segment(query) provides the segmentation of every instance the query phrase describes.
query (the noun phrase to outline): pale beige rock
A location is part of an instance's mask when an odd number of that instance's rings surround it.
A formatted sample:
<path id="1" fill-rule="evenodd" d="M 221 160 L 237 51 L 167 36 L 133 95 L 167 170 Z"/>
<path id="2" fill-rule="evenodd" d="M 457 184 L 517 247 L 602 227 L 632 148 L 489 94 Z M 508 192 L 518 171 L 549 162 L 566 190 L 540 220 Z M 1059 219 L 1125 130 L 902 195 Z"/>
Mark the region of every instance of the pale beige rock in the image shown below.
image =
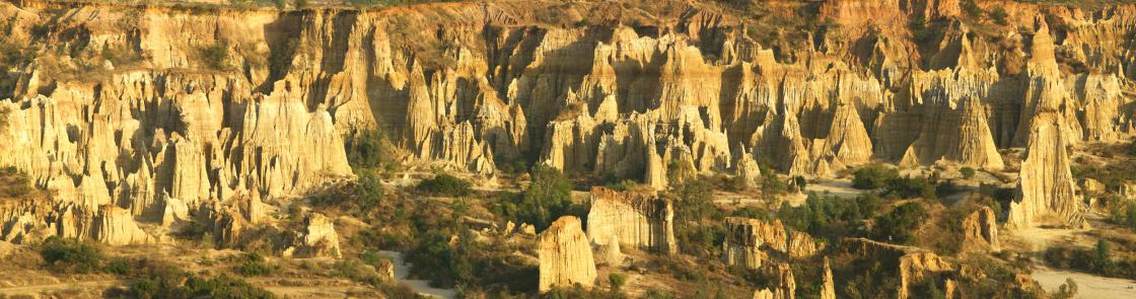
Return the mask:
<path id="1" fill-rule="evenodd" d="M 962 222 L 962 227 L 964 236 L 963 243 L 963 248 L 972 248 L 997 251 L 1000 250 L 998 231 L 995 214 L 992 208 L 984 206 L 969 214 Z"/>
<path id="2" fill-rule="evenodd" d="M 1044 113 L 1036 116 L 1032 122 L 1034 126 L 1030 131 L 1029 143 L 1025 153 L 1026 157 L 1022 163 L 1019 178 L 1016 200 L 1010 204 L 1008 226 L 1014 228 L 1022 228 L 1035 225 L 1035 220 L 1046 215 L 1054 215 L 1062 224 L 1079 227 L 1085 223 L 1082 213 L 1082 206 L 1076 193 L 1075 183 L 1070 170 L 1072 162 L 1067 151 L 1067 137 L 1063 132 L 1063 121 L 1060 116 L 1053 113 Z"/>
<path id="3" fill-rule="evenodd" d="M 750 269 L 756 269 L 761 267 L 774 256 L 785 256 L 793 258 L 800 258 L 812 256 L 820 249 L 812 238 L 805 233 L 787 230 L 778 218 L 768 223 L 755 219 L 732 217 L 727 217 L 725 221 L 726 229 L 726 235 L 723 244 L 723 261 L 728 265 L 740 265 Z"/>
<path id="4" fill-rule="evenodd" d="M 592 206 L 589 210 L 587 226 L 587 235 L 594 245 L 607 245 L 614 240 L 624 246 L 635 247 L 653 250 L 667 254 L 673 254 L 677 252 L 677 246 L 674 234 L 674 209 L 671 202 L 654 194 L 637 191 L 617 191 L 608 189 L 604 187 L 593 187 L 590 193 Z"/>
<path id="5" fill-rule="evenodd" d="M 335 231 L 333 222 L 329 218 L 318 213 L 311 213 L 305 219 L 305 228 L 297 245 L 296 255 L 302 257 L 311 257 L 328 256 L 338 258 L 342 256 L 340 251 L 338 234 Z"/>
<path id="6" fill-rule="evenodd" d="M 132 215 L 129 210 L 123 209 L 110 205 L 100 206 L 95 222 L 96 221 L 92 235 L 94 239 L 102 243 L 113 245 L 125 245 L 151 243 L 156 242 L 155 238 L 141 229 L 134 220 Z"/>
<path id="7" fill-rule="evenodd" d="M 829 259 L 825 256 L 824 262 L 823 285 L 822 283 L 819 299 L 836 299 L 836 292 L 834 283 L 833 274 L 830 266 Z"/>
<path id="8" fill-rule="evenodd" d="M 846 253 L 859 258 L 898 265 L 896 271 L 899 275 L 898 279 L 900 284 L 896 294 L 897 298 L 909 298 L 911 286 L 916 284 L 932 274 L 951 273 L 957 273 L 957 267 L 945 258 L 937 255 L 928 250 L 916 247 L 890 244 L 862 238 L 847 238 L 841 241 L 841 250 Z"/>
<path id="9" fill-rule="evenodd" d="M 552 223 L 538 238 L 539 274 L 539 290 L 543 293 L 555 287 L 570 287 L 574 285 L 579 285 L 585 288 L 590 288 L 594 285 L 597 274 L 590 244 L 582 229 L 579 219 L 572 216 L 563 216 Z"/>

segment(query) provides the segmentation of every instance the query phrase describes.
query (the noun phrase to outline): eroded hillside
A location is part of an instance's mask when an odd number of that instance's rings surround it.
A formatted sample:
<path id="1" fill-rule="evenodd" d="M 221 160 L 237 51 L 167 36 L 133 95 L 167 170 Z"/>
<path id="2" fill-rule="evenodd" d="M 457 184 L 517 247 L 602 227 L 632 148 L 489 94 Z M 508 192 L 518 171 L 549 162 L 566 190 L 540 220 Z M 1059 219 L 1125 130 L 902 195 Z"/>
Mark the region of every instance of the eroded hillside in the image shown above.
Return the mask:
<path id="1" fill-rule="evenodd" d="M 547 165 L 579 180 L 633 181 L 664 192 L 681 173 L 737 175 L 753 183 L 765 175 L 816 180 L 843 177 L 860 166 L 881 162 L 916 170 L 945 165 L 987 171 L 1016 191 L 1000 217 L 1013 230 L 1046 224 L 1088 228 L 1071 148 L 1131 140 L 1136 92 L 1136 5 L 1108 3 L 1076 5 L 1034 4 L 1009 1 L 899 0 L 885 1 L 830 0 L 826 1 L 498 1 L 379 6 L 260 7 L 199 4 L 130 4 L 23 1 L 0 3 L 1 96 L 0 165 L 16 169 L 45 196 L 3 203 L 0 238 L 13 243 L 34 243 L 53 235 L 117 245 L 167 243 L 188 223 L 205 227 L 220 244 L 237 244 L 242 231 L 270 221 L 266 211 L 286 210 L 290 202 L 358 178 L 358 171 L 375 165 L 358 163 L 358 150 L 382 146 L 385 159 L 411 173 L 443 170 L 472 174 L 480 186 L 506 185 L 531 165 Z M 275 246 L 290 256 L 340 256 L 332 221 L 312 212 L 292 240 Z M 934 263 L 933 272 L 961 271 L 920 251 L 867 240 L 850 255 L 884 254 L 900 263 Z M 971 235 L 990 237 L 990 230 L 972 223 Z M 761 245 L 739 240 L 739 253 Z M 971 222 L 994 222 L 984 213 Z"/>

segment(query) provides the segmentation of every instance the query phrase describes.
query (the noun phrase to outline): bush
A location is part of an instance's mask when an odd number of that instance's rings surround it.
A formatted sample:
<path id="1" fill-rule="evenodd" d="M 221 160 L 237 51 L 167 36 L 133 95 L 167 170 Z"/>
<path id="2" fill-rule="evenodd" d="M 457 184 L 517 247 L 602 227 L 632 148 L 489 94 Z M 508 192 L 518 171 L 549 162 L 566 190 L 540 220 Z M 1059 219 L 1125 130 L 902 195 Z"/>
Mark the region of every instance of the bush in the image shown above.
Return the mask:
<path id="1" fill-rule="evenodd" d="M 275 298 L 272 294 L 265 290 L 251 285 L 242 279 L 224 274 L 212 277 L 203 277 L 187 272 L 172 264 L 144 259 L 131 261 L 126 261 L 128 271 L 119 275 L 130 280 L 128 293 L 121 297 L 138 298 L 268 298 Z"/>
<path id="2" fill-rule="evenodd" d="M 413 272 L 418 276 L 430 278 L 430 284 L 439 287 L 450 287 L 472 281 L 474 277 L 470 254 L 479 251 L 467 229 L 459 229 L 462 235 L 458 239 L 458 243 L 451 247 L 449 235 L 438 231 L 429 231 L 426 235 L 419 239 L 413 250 L 407 254 L 407 260 L 411 263 Z"/>
<path id="3" fill-rule="evenodd" d="M 963 178 L 969 179 L 974 177 L 976 175 L 976 171 L 974 168 L 968 167 L 964 167 L 960 169 L 960 172 Z"/>
<path id="4" fill-rule="evenodd" d="M 853 187 L 859 189 L 877 189 L 885 186 L 890 181 L 898 177 L 899 175 L 896 169 L 879 164 L 872 164 L 858 169 L 854 172 Z"/>
<path id="5" fill-rule="evenodd" d="M 276 267 L 267 263 L 264 257 L 256 253 L 247 253 L 238 258 L 237 264 L 234 268 L 234 272 L 246 277 L 251 276 L 259 276 L 268 275 L 276 271 Z"/>
<path id="6" fill-rule="evenodd" d="M 890 179 L 887 183 L 884 192 L 885 196 L 893 196 L 901 198 L 912 198 L 919 197 L 929 199 L 937 199 L 936 185 L 926 178 L 922 177 L 902 177 Z"/>
<path id="7" fill-rule="evenodd" d="M 472 183 L 448 174 L 439 174 L 432 178 L 424 180 L 418 183 L 416 190 L 438 196 L 448 196 L 452 197 L 465 196 L 471 193 L 471 189 Z"/>
<path id="8" fill-rule="evenodd" d="M 999 6 L 995 6 L 989 13 L 989 15 L 993 21 L 997 24 L 1004 26 L 1008 24 L 1007 18 L 1008 14 L 1005 9 Z"/>
<path id="9" fill-rule="evenodd" d="M 874 234 L 876 239 L 894 243 L 908 244 L 915 241 L 912 233 L 918 228 L 927 217 L 927 213 L 924 207 L 920 203 L 915 202 L 897 206 L 894 210 L 887 214 L 877 217 L 874 229 Z"/>
<path id="10" fill-rule="evenodd" d="M 364 210 L 369 210 L 374 207 L 378 206 L 385 194 L 385 190 L 382 185 L 379 177 L 372 171 L 362 171 L 359 177 L 356 185 L 355 196 L 360 207 Z"/>
<path id="11" fill-rule="evenodd" d="M 612 292 L 616 294 L 620 293 L 623 286 L 626 282 L 627 277 L 623 274 L 619 273 L 610 273 L 609 276 L 609 284 L 610 282 Z"/>
<path id="12" fill-rule="evenodd" d="M 349 164 L 354 168 L 381 168 L 386 169 L 395 167 L 397 164 L 393 159 L 395 155 L 384 133 L 381 129 L 374 129 L 361 132 L 354 135 L 345 142 L 345 147 Z"/>
<path id="13" fill-rule="evenodd" d="M 538 165 L 532 169 L 531 174 L 532 181 L 525 191 L 521 202 L 518 206 L 517 216 L 523 220 L 532 224 L 539 230 L 543 230 L 553 221 L 561 216 L 574 212 L 571 197 L 572 184 L 560 171 L 554 168 L 542 165 Z"/>
<path id="14" fill-rule="evenodd" d="M 13 167 L 7 167 L 0 170 L 0 196 L 19 198 L 32 192 L 31 183 L 27 175 Z"/>
<path id="15" fill-rule="evenodd" d="M 713 185 L 701 179 L 692 179 L 684 180 L 681 184 L 672 185 L 670 190 L 664 196 L 671 198 L 675 211 L 675 233 L 677 241 L 684 252 L 698 256 L 712 256 L 724 238 L 725 232 L 720 222 L 724 215 L 713 202 Z"/>
<path id="16" fill-rule="evenodd" d="M 224 42 L 218 42 L 211 46 L 204 47 L 200 51 L 201 56 L 207 67 L 208 67 L 214 70 L 224 70 L 228 68 L 228 51 L 229 45 Z"/>
<path id="17" fill-rule="evenodd" d="M 73 239 L 64 239 L 54 236 L 45 240 L 38 251 L 50 270 L 55 272 L 66 273 L 90 273 L 95 272 L 101 269 L 102 261 L 104 257 L 99 248 L 91 244 Z"/>
<path id="18" fill-rule="evenodd" d="M 962 8 L 966 13 L 969 16 L 973 18 L 978 18 L 983 16 L 983 10 L 976 4 L 975 0 L 964 0 L 960 3 Z"/>
<path id="19" fill-rule="evenodd" d="M 859 230 L 864 219 L 874 216 L 880 205 L 881 200 L 878 196 L 871 194 L 862 195 L 853 200 L 843 199 L 830 195 L 822 195 L 810 192 L 805 204 L 798 207 L 792 207 L 785 201 L 777 212 L 777 218 L 790 228 L 808 233 L 814 236 L 835 239 L 861 233 Z"/>

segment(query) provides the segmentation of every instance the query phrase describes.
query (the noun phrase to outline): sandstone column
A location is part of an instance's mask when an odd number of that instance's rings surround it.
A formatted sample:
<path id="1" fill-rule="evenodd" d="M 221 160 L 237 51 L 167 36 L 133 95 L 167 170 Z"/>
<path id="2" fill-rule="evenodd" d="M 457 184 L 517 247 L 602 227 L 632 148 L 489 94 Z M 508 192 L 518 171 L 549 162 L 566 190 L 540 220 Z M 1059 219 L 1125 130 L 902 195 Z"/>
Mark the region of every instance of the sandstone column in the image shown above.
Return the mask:
<path id="1" fill-rule="evenodd" d="M 538 237 L 539 275 L 539 292 L 544 293 L 555 287 L 566 287 L 578 284 L 586 288 L 591 288 L 597 276 L 591 248 L 588 240 L 583 231 L 580 220 L 573 216 L 563 216 L 554 222 Z"/>

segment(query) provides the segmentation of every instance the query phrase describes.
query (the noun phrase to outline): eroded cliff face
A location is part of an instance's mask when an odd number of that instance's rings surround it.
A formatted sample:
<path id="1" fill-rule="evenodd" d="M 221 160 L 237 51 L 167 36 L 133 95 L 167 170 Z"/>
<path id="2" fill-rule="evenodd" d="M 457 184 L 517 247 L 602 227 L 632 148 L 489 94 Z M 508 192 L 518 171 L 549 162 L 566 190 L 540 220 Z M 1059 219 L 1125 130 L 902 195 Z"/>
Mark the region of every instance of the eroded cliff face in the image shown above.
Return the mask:
<path id="1" fill-rule="evenodd" d="M 959 270 L 955 263 L 944 257 L 922 248 L 884 243 L 862 238 L 842 239 L 840 249 L 854 257 L 877 261 L 886 265 L 896 265 L 898 269 L 883 269 L 883 271 L 896 274 L 899 280 L 899 284 L 896 295 L 897 298 L 909 298 L 912 286 L 926 279 L 939 279 L 946 274 L 958 275 Z M 947 293 L 953 291 L 948 288 Z"/>
<path id="2" fill-rule="evenodd" d="M 738 265 L 750 269 L 757 269 L 771 263 L 786 262 L 792 259 L 811 257 L 821 249 L 814 239 L 806 233 L 789 230 L 778 220 L 767 222 L 755 219 L 734 217 L 729 217 L 725 219 L 726 235 L 723 244 L 723 261 L 728 265 Z"/>
<path id="3" fill-rule="evenodd" d="M 675 254 L 678 248 L 674 234 L 674 208 L 670 200 L 658 197 L 657 195 L 640 191 L 617 191 L 601 187 L 594 187 L 591 191 L 591 207 L 587 216 L 587 234 L 592 243 L 601 246 L 619 246 L 648 249 L 667 254 Z"/>
<path id="4" fill-rule="evenodd" d="M 544 231 L 538 237 L 537 251 L 539 259 L 539 291 L 543 293 L 556 287 L 571 287 L 577 285 L 586 288 L 590 288 L 594 285 L 597 274 L 590 243 L 582 229 L 582 225 L 579 219 L 573 216 L 563 216 L 555 221 Z"/>
<path id="5" fill-rule="evenodd" d="M 772 12 L 790 20 L 833 20 L 832 25 L 766 27 L 712 3 L 670 1 L 633 9 L 605 2 L 537 3 L 526 1 L 433 4 L 368 10 L 325 8 L 296 10 L 172 7 L 157 5 L 77 4 L 30 1 L 0 4 L 4 44 L 23 51 L 3 63 L 0 109 L 9 111 L 0 135 L 0 166 L 13 166 L 31 175 L 37 187 L 55 191 L 55 200 L 92 209 L 108 204 L 129 210 L 137 222 L 154 222 L 243 194 L 257 194 L 263 199 L 299 196 L 326 182 L 353 177 L 344 144 L 372 130 L 382 130 L 401 161 L 493 176 L 500 161 L 524 160 L 548 164 L 572 174 L 635 179 L 663 189 L 670 165 L 688 165 L 703 173 L 730 171 L 754 177 L 753 161 L 766 161 L 781 173 L 819 177 L 874 160 L 925 166 L 940 160 L 994 170 L 1005 166 L 998 149 L 1027 146 L 1031 149 L 1023 169 L 1022 205 L 1014 213 L 1030 215 L 1045 211 L 1076 218 L 1059 163 L 1067 154 L 1058 147 L 1085 141 L 1119 141 L 1133 134 L 1131 85 L 1136 75 L 1136 55 L 1132 51 L 1136 6 L 1116 5 L 1089 12 L 1078 8 L 1010 3 L 982 3 L 1011 6 L 1009 24 L 1026 24 L 1020 32 L 963 17 L 956 1 L 845 1 L 823 1 L 814 15 L 799 15 L 796 2 L 776 3 L 789 9 Z M 553 21 L 541 15 L 573 16 Z M 12 216 L 5 223 L 28 222 Z"/>

